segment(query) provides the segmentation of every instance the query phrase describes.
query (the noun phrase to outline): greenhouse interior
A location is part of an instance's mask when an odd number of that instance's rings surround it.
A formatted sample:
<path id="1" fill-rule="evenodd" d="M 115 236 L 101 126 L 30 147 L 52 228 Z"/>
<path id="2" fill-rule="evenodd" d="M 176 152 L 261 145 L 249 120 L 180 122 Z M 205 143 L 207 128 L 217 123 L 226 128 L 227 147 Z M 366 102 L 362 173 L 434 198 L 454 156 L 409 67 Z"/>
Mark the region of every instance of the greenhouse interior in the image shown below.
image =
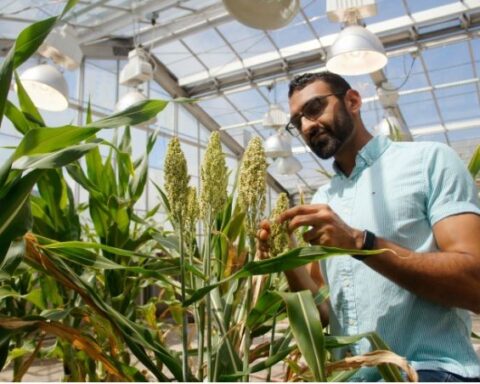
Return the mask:
<path id="1" fill-rule="evenodd" d="M 480 141 L 480 0 L 0 0 L 0 380 L 37 382 L 290 381 L 480 381 Z"/>

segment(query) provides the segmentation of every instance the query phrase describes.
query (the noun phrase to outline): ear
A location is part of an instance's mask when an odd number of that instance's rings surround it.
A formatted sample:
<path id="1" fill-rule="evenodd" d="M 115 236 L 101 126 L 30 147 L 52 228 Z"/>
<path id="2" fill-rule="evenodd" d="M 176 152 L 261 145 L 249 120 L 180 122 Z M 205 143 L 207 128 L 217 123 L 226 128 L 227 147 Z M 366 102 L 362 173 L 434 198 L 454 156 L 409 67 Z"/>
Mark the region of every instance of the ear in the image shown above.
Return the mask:
<path id="1" fill-rule="evenodd" d="M 351 113 L 356 114 L 360 112 L 361 107 L 362 103 L 362 99 L 360 95 L 357 91 L 353 89 L 349 89 L 345 95 L 344 99 L 346 107 Z"/>

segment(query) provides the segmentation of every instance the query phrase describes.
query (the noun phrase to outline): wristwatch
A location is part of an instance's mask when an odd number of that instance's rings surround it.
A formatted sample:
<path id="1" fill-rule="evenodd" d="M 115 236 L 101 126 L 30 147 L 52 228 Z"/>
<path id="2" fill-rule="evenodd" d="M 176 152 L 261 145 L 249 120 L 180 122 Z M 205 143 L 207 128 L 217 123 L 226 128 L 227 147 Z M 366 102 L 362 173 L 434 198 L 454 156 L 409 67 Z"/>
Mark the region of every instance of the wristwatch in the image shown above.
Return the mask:
<path id="1" fill-rule="evenodd" d="M 363 240 L 361 250 L 372 250 L 374 249 L 376 237 L 375 234 L 367 230 L 363 230 Z M 368 256 L 364 255 L 352 255 L 355 259 L 359 260 L 363 260 Z"/>

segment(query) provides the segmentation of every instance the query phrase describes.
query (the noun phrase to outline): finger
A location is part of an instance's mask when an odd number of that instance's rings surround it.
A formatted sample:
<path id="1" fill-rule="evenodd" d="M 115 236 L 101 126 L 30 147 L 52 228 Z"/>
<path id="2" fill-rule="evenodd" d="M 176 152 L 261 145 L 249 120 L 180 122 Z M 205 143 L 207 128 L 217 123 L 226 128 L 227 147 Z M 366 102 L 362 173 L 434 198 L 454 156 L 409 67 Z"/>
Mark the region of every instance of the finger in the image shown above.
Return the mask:
<path id="1" fill-rule="evenodd" d="M 287 220 L 290 220 L 299 215 L 306 215 L 311 214 L 325 210 L 330 210 L 330 206 L 323 204 L 314 204 L 312 205 L 299 205 L 284 211 L 277 219 L 277 222 L 281 223 Z"/>
<path id="2" fill-rule="evenodd" d="M 260 225 L 260 229 L 262 229 L 270 233 L 271 227 L 269 220 L 265 219 L 261 221 L 259 227 Z"/>
<path id="3" fill-rule="evenodd" d="M 269 236 L 269 232 L 263 229 L 260 229 L 258 235 L 258 239 L 263 242 L 268 240 Z"/>
<path id="4" fill-rule="evenodd" d="M 318 240 L 319 240 L 322 234 L 322 232 L 320 228 L 316 227 L 313 228 L 307 231 L 303 234 L 303 238 L 306 242 L 311 243 L 315 243 L 317 239 Z"/>
<path id="5" fill-rule="evenodd" d="M 325 211 L 316 211 L 310 214 L 298 215 L 293 218 L 289 221 L 288 228 L 289 231 L 292 232 L 298 228 L 303 226 L 320 227 L 325 224 L 331 222 L 331 216 L 329 212 Z"/>

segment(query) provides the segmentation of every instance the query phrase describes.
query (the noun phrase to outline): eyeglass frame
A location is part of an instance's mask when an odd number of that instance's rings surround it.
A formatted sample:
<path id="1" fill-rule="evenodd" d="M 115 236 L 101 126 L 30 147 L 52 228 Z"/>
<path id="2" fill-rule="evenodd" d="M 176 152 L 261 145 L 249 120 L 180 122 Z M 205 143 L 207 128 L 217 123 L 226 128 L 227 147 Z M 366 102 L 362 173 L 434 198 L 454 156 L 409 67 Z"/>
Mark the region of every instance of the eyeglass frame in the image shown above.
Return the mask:
<path id="1" fill-rule="evenodd" d="M 305 102 L 299 115 L 294 117 L 300 119 L 300 122 L 303 117 L 310 121 L 315 121 L 321 114 L 316 117 L 312 119 L 305 116 L 303 111 L 306 105 L 311 101 L 317 99 L 323 100 L 331 96 L 341 96 L 346 94 L 348 90 L 347 91 L 332 93 L 324 95 L 315 96 L 311 98 L 306 102 Z M 300 124 L 300 128 L 297 128 L 292 122 L 292 118 L 290 118 L 288 122 L 285 126 L 285 130 L 293 137 L 297 137 L 301 135 L 301 124 Z M 292 133 L 292 128 L 290 127 L 293 127 L 293 131 Z"/>

